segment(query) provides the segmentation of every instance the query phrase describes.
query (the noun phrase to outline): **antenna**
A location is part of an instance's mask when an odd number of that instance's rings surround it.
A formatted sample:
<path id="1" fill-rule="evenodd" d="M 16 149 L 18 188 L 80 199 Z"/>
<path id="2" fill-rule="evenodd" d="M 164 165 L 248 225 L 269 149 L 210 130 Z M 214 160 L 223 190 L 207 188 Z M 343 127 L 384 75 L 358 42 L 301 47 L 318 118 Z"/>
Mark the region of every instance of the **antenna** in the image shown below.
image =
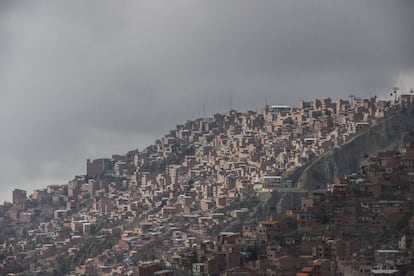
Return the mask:
<path id="1" fill-rule="evenodd" d="M 220 114 L 221 113 L 222 105 L 222 99 L 220 94 L 218 97 L 219 102 L 218 100 L 218 113 Z"/>
<path id="2" fill-rule="evenodd" d="M 230 107 L 229 105 L 231 111 L 232 109 L 232 92 L 230 88 L 229 91 L 229 103 Z"/>
<path id="3" fill-rule="evenodd" d="M 204 102 L 203 104 L 203 118 L 207 117 L 206 116 L 206 110 Z"/>
<path id="4" fill-rule="evenodd" d="M 265 107 L 269 106 L 268 105 L 267 100 L 267 96 L 265 96 Z"/>

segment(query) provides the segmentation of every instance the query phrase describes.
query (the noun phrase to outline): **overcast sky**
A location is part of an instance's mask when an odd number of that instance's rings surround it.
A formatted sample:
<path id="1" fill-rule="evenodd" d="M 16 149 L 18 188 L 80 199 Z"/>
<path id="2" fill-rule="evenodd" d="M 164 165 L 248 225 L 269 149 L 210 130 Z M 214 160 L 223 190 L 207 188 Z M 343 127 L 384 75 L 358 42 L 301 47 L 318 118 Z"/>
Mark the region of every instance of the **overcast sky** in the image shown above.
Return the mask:
<path id="1" fill-rule="evenodd" d="M 50 184 L 64 184 L 76 174 L 84 174 L 86 158 L 110 157 L 113 153 L 124 153 L 132 149 L 142 149 L 180 123 L 203 115 L 203 104 L 207 115 L 228 110 L 230 106 L 229 95 L 231 94 L 233 108 L 242 111 L 260 109 L 266 103 L 295 105 L 301 99 L 329 96 L 333 98 L 346 97 L 351 93 L 362 96 L 387 95 L 391 87 L 398 84 L 403 91 L 413 87 L 414 57 L 414 1 L 315 0 L 297 1 L 258 0 L 208 1 L 185 0 L 147 1 L 0 1 L 0 146 L 0 202 L 11 199 L 11 190 L 17 187 L 31 191 Z"/>

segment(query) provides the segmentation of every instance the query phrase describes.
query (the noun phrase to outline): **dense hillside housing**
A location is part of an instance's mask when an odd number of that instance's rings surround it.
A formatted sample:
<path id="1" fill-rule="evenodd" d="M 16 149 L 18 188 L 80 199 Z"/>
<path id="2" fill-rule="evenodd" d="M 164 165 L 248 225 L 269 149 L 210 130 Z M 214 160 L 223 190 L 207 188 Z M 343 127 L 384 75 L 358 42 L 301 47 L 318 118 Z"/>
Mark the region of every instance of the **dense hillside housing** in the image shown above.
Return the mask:
<path id="1" fill-rule="evenodd" d="M 267 218 L 251 218 L 250 213 L 260 214 L 260 198 L 267 194 L 300 191 L 286 173 L 295 170 L 396 113 L 405 111 L 412 106 L 413 95 L 402 95 L 395 101 L 380 101 L 375 98 L 334 101 L 328 98 L 300 102 L 298 107 L 282 106 L 265 106 L 261 112 L 238 112 L 234 110 L 208 118 L 201 118 L 181 124 L 143 151 L 133 150 L 124 155 L 115 155 L 110 158 L 87 161 L 87 174 L 78 176 L 63 185 L 50 185 L 27 196 L 25 191 L 16 189 L 13 193 L 13 203 L 0 205 L 0 269 L 6 273 L 70 273 L 80 275 L 219 275 L 342 275 L 401 275 L 412 270 L 413 211 L 414 147 L 409 145 L 401 151 L 386 151 L 367 157 L 360 171 L 315 190 L 305 191 L 300 205 L 293 209 L 275 208 Z"/>

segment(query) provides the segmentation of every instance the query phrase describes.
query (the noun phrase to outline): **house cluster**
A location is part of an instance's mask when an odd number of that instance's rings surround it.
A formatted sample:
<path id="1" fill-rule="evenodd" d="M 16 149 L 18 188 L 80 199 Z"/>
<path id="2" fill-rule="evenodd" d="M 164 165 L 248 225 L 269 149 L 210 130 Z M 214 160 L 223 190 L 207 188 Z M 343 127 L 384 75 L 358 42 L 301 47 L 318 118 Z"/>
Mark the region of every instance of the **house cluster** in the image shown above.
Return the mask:
<path id="1" fill-rule="evenodd" d="M 296 217 L 298 233 L 302 233 L 301 244 L 302 253 L 312 255 L 314 262 L 323 260 L 328 263 L 327 271 L 338 273 L 342 275 L 406 275 L 413 272 L 414 229 L 413 225 L 414 219 L 414 180 L 412 176 L 414 171 L 414 144 L 409 144 L 401 152 L 395 151 L 383 151 L 367 159 L 360 172 L 347 176 L 336 183 L 328 184 L 325 190 L 311 191 L 307 197 L 302 199 L 300 211 L 293 211 L 292 215 Z M 317 275 L 310 273 L 302 275 Z M 314 272 L 319 269 L 313 267 Z"/>
<path id="2" fill-rule="evenodd" d="M 173 232 L 162 257 L 168 266 L 182 275 L 294 275 L 298 276 L 315 275 L 411 275 L 414 271 L 414 144 L 410 144 L 401 151 L 385 151 L 368 158 L 361 171 L 348 175 L 334 183 L 327 184 L 325 189 L 313 190 L 301 199 L 301 205 L 296 209 L 287 211 L 275 220 L 268 220 L 242 226 L 239 232 L 219 232 L 215 239 L 195 236 L 182 231 Z"/>
<path id="3" fill-rule="evenodd" d="M 380 156 L 371 159 L 364 171 L 364 177 L 351 176 L 340 183 L 330 184 L 325 191 L 313 191 L 303 200 L 300 210 L 287 210 L 284 220 L 269 220 L 246 226 L 239 232 L 222 232 L 226 226 L 237 225 L 251 210 L 237 204 L 253 199 L 257 194 L 296 189 L 293 182 L 283 177 L 283 173 L 299 167 L 335 146 L 339 146 L 384 118 L 403 109 L 412 102 L 412 95 L 402 95 L 395 101 L 380 101 L 375 98 L 332 101 L 329 97 L 300 103 L 298 107 L 280 106 L 265 106 L 264 111 L 242 113 L 232 110 L 226 114 L 217 114 L 210 118 L 201 118 L 181 125 L 143 151 L 133 150 L 124 155 L 113 155 L 111 159 L 86 160 L 87 173 L 61 185 L 50 185 L 45 189 L 36 190 L 28 196 L 25 191 L 17 189 L 13 191 L 13 202 L 0 205 L 0 270 L 9 273 L 35 273 L 45 272 L 111 275 L 171 275 L 172 271 L 202 275 L 274 275 L 282 271 L 297 272 L 297 264 L 306 264 L 300 273 L 311 273 L 334 268 L 330 258 L 336 254 L 326 249 L 326 255 L 314 257 L 318 250 L 337 243 L 348 255 L 335 263 L 349 269 L 347 261 L 354 268 L 353 242 L 340 239 L 336 229 L 358 232 L 361 228 L 374 231 L 405 218 L 410 208 L 409 199 L 383 197 L 410 186 L 395 182 L 395 177 L 401 177 L 401 172 L 387 168 L 387 173 L 381 173 L 384 164 L 404 164 L 403 153 L 392 157 L 402 161 L 386 161 Z M 297 255 L 293 254 L 295 247 L 302 246 L 301 241 L 315 244 Z M 285 236 L 292 231 L 302 233 L 303 237 Z M 350 198 L 354 201 L 361 200 L 360 205 L 349 205 Z M 408 244 L 410 236 L 404 235 Z M 320 229 L 324 234 L 315 233 Z"/>

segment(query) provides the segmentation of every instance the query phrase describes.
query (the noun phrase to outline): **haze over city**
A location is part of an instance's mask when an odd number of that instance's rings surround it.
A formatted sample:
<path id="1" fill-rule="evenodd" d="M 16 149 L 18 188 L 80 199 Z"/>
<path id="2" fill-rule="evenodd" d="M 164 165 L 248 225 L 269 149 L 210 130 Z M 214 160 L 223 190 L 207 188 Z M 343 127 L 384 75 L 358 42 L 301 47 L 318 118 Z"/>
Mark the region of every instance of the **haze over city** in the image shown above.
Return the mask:
<path id="1" fill-rule="evenodd" d="M 12 189 L 18 187 L 30 191 L 51 184 L 63 184 L 75 175 L 85 173 L 86 158 L 109 157 L 113 154 L 147 146 L 176 125 L 190 119 L 219 112 L 226 112 L 231 108 L 242 111 L 261 109 L 265 103 L 295 105 L 301 99 L 309 100 L 320 97 L 345 98 L 351 95 L 388 97 L 392 86 L 399 86 L 402 92 L 414 87 L 413 20 L 414 1 L 182 1 L 175 1 L 70 1 L 41 1 L 31 2 L 1 1 L 0 6 L 0 115 L 2 153 L 0 159 L 0 200 L 10 200 Z"/>

